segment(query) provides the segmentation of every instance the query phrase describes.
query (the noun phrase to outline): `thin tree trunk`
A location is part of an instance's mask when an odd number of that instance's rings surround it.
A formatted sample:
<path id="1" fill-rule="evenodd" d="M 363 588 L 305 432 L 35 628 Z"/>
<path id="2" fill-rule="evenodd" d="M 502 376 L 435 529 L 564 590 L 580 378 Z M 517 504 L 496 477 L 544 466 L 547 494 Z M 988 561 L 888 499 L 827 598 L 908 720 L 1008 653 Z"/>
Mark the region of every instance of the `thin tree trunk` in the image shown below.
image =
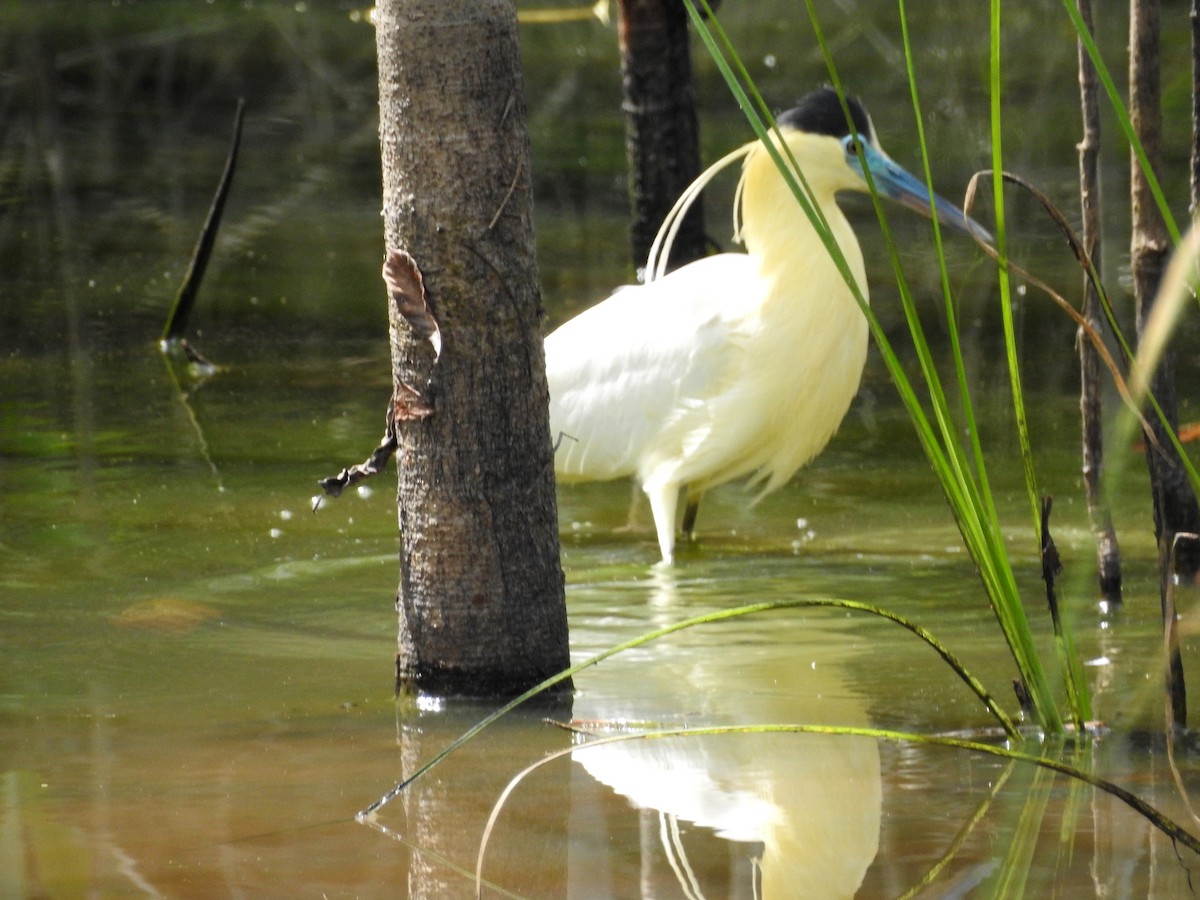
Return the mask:
<path id="1" fill-rule="evenodd" d="M 1167 590 L 1173 574 L 1171 560 L 1175 534 L 1200 530 L 1200 509 L 1183 470 L 1161 424 L 1151 410 L 1147 416 L 1158 439 L 1159 449 L 1147 440 L 1146 454 L 1149 467 L 1160 570 L 1160 593 L 1165 616 Z M 1161 161 L 1160 13 L 1158 0 L 1131 0 L 1130 43 L 1130 110 L 1132 122 L 1151 166 L 1157 170 Z M 1135 291 L 1137 332 L 1140 336 L 1151 311 L 1171 249 L 1168 233 L 1136 156 L 1132 160 L 1131 197 L 1132 236 L 1131 263 Z M 1172 429 L 1177 426 L 1172 354 L 1168 349 L 1151 381 L 1151 387 Z M 1175 721 L 1181 728 L 1186 726 L 1186 703 L 1181 661 L 1177 650 L 1170 661 L 1168 679 Z M 1197 568 L 1196 550 L 1189 549 L 1186 556 L 1181 552 L 1175 560 L 1180 573 L 1193 577 Z"/>
<path id="2" fill-rule="evenodd" d="M 631 247 L 635 267 L 644 266 L 657 230 L 675 201 L 700 172 L 699 130 L 695 102 L 687 13 L 681 0 L 619 0 L 619 38 L 621 54 L 627 153 L 632 214 Z M 707 245 L 702 205 L 696 203 L 689 212 L 674 243 L 671 261 L 673 268 L 704 256 Z"/>
<path id="3" fill-rule="evenodd" d="M 415 335 L 395 304 L 389 304 L 394 379 L 398 398 L 406 385 L 417 386 L 433 414 L 396 423 L 401 560 L 397 676 L 400 687 L 445 695 L 504 696 L 522 691 L 569 664 L 563 575 L 560 564 L 539 293 L 531 215 L 531 174 L 514 0 L 477 0 L 469 4 L 430 0 L 381 0 L 376 7 L 385 231 L 388 250 L 406 250 L 421 271 L 430 308 L 440 327 L 442 347 L 436 358 L 428 341 Z"/>
<path id="4" fill-rule="evenodd" d="M 1103 499 L 1101 488 L 1103 465 L 1103 410 L 1099 385 L 1100 367 L 1097 351 L 1080 328 L 1077 339 L 1080 354 L 1082 433 L 1082 471 L 1091 526 L 1097 543 L 1098 582 L 1101 597 L 1110 604 L 1116 605 L 1122 602 L 1122 579 L 1119 546 L 1109 509 Z M 1102 238 L 1100 223 L 1100 199 L 1098 173 L 1100 134 L 1097 75 L 1083 43 L 1078 41 L 1078 56 L 1083 132 L 1079 145 L 1080 193 L 1084 247 L 1098 273 L 1101 268 Z M 1105 325 L 1096 288 L 1091 279 L 1084 275 L 1082 313 L 1089 325 L 1099 333 L 1103 333 Z M 1091 0 L 1077 0 L 1080 13 L 1089 31 L 1094 33 Z"/>
<path id="5" fill-rule="evenodd" d="M 1190 191 L 1189 214 L 1194 220 L 1200 208 L 1200 0 L 1193 0 L 1190 13 L 1192 44 L 1192 140 L 1190 174 Z"/>

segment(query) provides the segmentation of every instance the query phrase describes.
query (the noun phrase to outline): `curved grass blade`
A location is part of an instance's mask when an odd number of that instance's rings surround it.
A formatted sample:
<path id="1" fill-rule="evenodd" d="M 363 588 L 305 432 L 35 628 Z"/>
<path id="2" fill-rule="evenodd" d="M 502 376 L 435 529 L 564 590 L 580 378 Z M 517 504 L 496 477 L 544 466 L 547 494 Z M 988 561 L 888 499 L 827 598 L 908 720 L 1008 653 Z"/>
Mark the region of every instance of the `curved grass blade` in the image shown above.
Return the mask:
<path id="1" fill-rule="evenodd" d="M 862 602 L 827 598 L 801 598 L 759 603 L 695 616 L 641 635 L 603 651 L 548 678 L 507 703 L 473 726 L 418 768 L 416 772 L 397 783 L 387 792 L 356 815 L 358 822 L 370 821 L 374 814 L 434 767 L 493 723 L 526 701 L 578 673 L 620 653 L 688 628 L 770 611 L 823 607 L 840 608 L 879 616 L 903 627 L 930 645 L 979 698 L 1012 740 L 1020 740 L 1020 732 L 983 686 L 944 645 L 925 629 L 892 612 Z"/>

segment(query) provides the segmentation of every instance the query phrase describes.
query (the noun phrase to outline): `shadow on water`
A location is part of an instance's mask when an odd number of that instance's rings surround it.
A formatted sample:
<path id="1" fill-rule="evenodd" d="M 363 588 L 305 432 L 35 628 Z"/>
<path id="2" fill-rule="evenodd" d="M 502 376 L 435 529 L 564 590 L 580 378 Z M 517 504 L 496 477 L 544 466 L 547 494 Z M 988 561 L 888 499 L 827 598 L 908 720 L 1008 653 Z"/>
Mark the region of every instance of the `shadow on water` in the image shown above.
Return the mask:
<path id="1" fill-rule="evenodd" d="M 600 728 L 768 722 L 837 723 L 938 733 L 987 725 L 983 709 L 927 648 L 883 621 L 823 609 L 777 613 L 693 629 L 615 657 L 579 676 L 571 709 L 530 708 L 502 720 L 380 812 L 385 834 L 355 824 L 353 814 L 491 710 L 468 705 L 397 706 L 391 696 L 397 537 L 390 475 L 311 513 L 317 479 L 373 447 L 390 384 L 381 287 L 372 33 L 358 4 L 47 3 L 0 10 L 0 768 L 0 896 L 471 896 L 476 847 L 497 796 L 520 769 L 573 740 L 542 717 L 585 720 Z M 943 749 L 833 736 L 756 735 L 636 742 L 587 749 L 530 774 L 502 808 L 483 868 L 493 896 L 901 896 L 944 860 L 925 896 L 1003 893 L 1016 869 L 1029 896 L 1174 896 L 1188 889 L 1189 860 L 1113 799 L 991 759 Z M 876 602 L 931 627 L 1006 704 L 1010 669 L 975 578 L 881 367 L 872 362 L 856 405 L 828 451 L 790 485 L 752 509 L 738 486 L 713 492 L 674 575 L 657 574 L 648 510 L 629 528 L 629 485 L 592 485 L 559 493 L 574 659 L 689 616 L 760 600 L 823 595 Z M 1145 487 L 1135 475 L 1114 490 L 1127 567 L 1128 609 L 1104 620 L 1092 609 L 1088 524 L 1078 489 L 1070 328 L 1032 304 L 1019 315 L 1024 348 L 1039 361 L 1032 427 L 1068 570 L 1064 582 L 1102 717 L 1117 730 L 1083 762 L 1187 821 L 1160 748 L 1127 736 L 1159 727 L 1157 601 Z M 524 30 L 545 298 L 556 322 L 627 278 L 623 153 L 613 32 L 589 22 Z M 1072 198 L 1075 130 L 1038 127 L 1032 116 L 1074 122 L 1073 56 L 1043 24 L 1059 7 L 1047 1 L 1009 14 L 1015 79 L 1040 99 L 1012 110 L 1012 166 Z M 225 153 L 229 117 L 238 96 L 248 99 L 241 171 L 193 323 L 224 370 L 180 401 L 154 346 Z M 917 26 L 924 63 L 946 74 L 927 124 L 949 189 L 985 159 L 983 47 L 964 44 L 969 12 L 941 10 Z M 757 47 L 755 79 L 782 104 L 824 77 L 807 29 L 790 4 L 727 4 L 734 40 Z M 983 411 L 1014 555 L 1029 598 L 1042 594 L 1000 388 Z M 827 22 L 845 72 L 895 62 L 888 3 Z M 963 256 L 952 275 L 965 285 L 968 356 L 981 385 L 1001 385 L 986 278 Z M 709 64 L 698 62 L 708 158 L 742 140 L 745 131 Z M 860 85 L 895 156 L 909 131 L 897 86 Z M 1029 217 L 1012 251 L 1058 267 L 1041 222 Z M 897 220 L 913 283 L 921 283 L 923 225 Z M 871 268 L 876 306 L 890 317 L 886 269 Z M 870 225 L 859 225 L 869 257 L 881 246 Z M 1195 785 L 1193 757 L 1180 751 L 1182 780 Z M 1121 185 L 1125 157 L 1115 153 L 1109 184 Z"/>

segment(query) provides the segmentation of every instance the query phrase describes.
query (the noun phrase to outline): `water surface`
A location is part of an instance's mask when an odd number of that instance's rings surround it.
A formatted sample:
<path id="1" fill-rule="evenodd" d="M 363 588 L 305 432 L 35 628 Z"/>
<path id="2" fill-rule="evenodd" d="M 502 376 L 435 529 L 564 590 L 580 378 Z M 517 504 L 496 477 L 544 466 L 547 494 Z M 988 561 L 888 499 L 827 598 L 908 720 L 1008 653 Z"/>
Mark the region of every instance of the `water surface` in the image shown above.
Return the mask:
<path id="1" fill-rule="evenodd" d="M 352 3 L 319 12 L 290 4 L 47 4 L 4 14 L 0 253 L 0 891 L 3 896 L 468 896 L 483 825 L 509 779 L 573 737 L 542 719 L 580 719 L 606 729 L 796 722 L 974 734 L 992 725 L 979 702 L 925 646 L 884 620 L 827 608 L 780 611 L 693 629 L 618 656 L 577 676 L 572 703 L 520 711 L 497 724 L 380 812 L 377 829 L 356 823 L 353 815 L 492 709 L 484 704 L 397 705 L 392 696 L 397 552 L 392 474 L 312 513 L 316 480 L 364 457 L 378 438 L 390 383 L 382 303 L 371 30 Z M 774 734 L 605 745 L 541 767 L 518 786 L 499 816 L 483 868 L 493 896 L 899 896 L 938 868 L 924 896 L 1014 895 L 1013 871 L 1030 896 L 1178 896 L 1196 862 L 1110 798 L 1057 777 L 976 754 L 845 736 Z M 648 510 L 629 528 L 629 484 L 563 488 L 559 497 L 573 658 L 581 660 L 653 628 L 750 602 L 829 597 L 876 602 L 932 628 L 1011 710 L 1012 665 L 944 505 L 879 360 L 872 354 L 861 395 L 828 451 L 788 486 L 755 506 L 736 484 L 712 493 L 674 572 L 659 572 Z M 1042 489 L 1055 496 L 1055 534 L 1067 566 L 1061 586 L 1110 736 L 1077 762 L 1188 820 L 1160 747 L 1145 736 L 1160 728 L 1158 606 L 1144 477 L 1132 449 L 1110 448 L 1128 470 L 1112 497 L 1126 563 L 1127 609 L 1102 617 L 1093 599 L 1093 558 L 1078 480 L 1071 327 L 1032 298 L 1019 312 Z M 524 28 L 544 292 L 553 324 L 629 276 L 613 31 L 594 23 Z M 992 279 L 968 246 L 950 248 L 993 477 L 1031 617 L 1052 659 L 1036 550 L 1005 398 Z M 1013 104 L 1009 162 L 1072 202 L 1073 132 L 1071 84 L 1074 50 L 1057 4 L 1006 14 L 1013 83 L 1054 105 Z M 984 25 L 946 12 L 917 24 L 939 188 L 952 197 L 987 156 Z M 194 322 L 196 341 L 223 369 L 202 385 L 176 379 L 154 344 L 219 171 L 236 96 L 249 97 L 247 140 L 222 240 Z M 729 4 L 729 24 L 779 103 L 825 79 L 799 5 Z M 897 63 L 893 6 L 858 4 L 826 22 L 844 72 L 870 72 Z M 744 129 L 707 62 L 698 63 L 708 159 L 744 139 Z M 891 154 L 915 167 L 901 85 L 859 81 Z M 923 225 L 902 214 L 892 217 L 931 326 L 939 320 Z M 1022 212 L 1013 250 L 1046 267 L 1062 265 L 1045 223 Z M 871 264 L 873 300 L 888 323 L 900 322 L 886 264 Z M 869 260 L 883 248 L 863 203 L 852 204 Z M 1125 232 L 1114 216 L 1108 266 L 1119 276 Z M 1196 781 L 1194 762 L 1180 749 L 1183 783 Z M 1066 265 L 1048 271 L 1068 288 L 1077 279 Z M 1105 171 L 1118 186 L 1124 163 L 1119 153 Z M 1184 352 L 1182 370 L 1195 383 L 1195 353 Z M 1196 665 L 1189 631 L 1184 666 Z"/>

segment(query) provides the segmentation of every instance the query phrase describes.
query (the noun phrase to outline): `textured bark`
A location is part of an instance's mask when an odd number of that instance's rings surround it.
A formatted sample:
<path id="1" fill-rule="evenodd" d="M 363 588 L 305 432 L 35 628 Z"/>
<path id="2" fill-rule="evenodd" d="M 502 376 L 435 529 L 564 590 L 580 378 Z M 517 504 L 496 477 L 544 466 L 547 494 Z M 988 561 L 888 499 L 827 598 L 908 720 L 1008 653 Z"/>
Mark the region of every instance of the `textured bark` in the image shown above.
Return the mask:
<path id="1" fill-rule="evenodd" d="M 1190 578 L 1196 574 L 1198 559 L 1193 542 L 1183 542 L 1172 566 L 1172 548 L 1176 534 L 1200 532 L 1200 508 L 1183 469 L 1157 417 L 1150 411 L 1147 416 L 1161 449 L 1147 441 L 1146 457 L 1149 466 L 1160 571 L 1160 593 L 1165 617 L 1172 568 Z M 1130 30 L 1130 118 L 1151 166 L 1157 171 L 1161 158 L 1160 13 L 1158 0 L 1132 0 Z M 1137 331 L 1140 337 L 1159 288 L 1171 248 L 1168 234 L 1138 160 L 1132 159 L 1131 200 L 1132 231 L 1131 260 L 1135 294 Z M 1176 403 L 1171 352 L 1167 350 L 1150 383 L 1171 429 L 1177 428 Z M 1186 726 L 1186 703 L 1181 660 L 1177 650 L 1172 656 L 1167 677 L 1176 724 Z"/>
<path id="2" fill-rule="evenodd" d="M 1103 499 L 1101 488 L 1103 465 L 1103 413 L 1100 388 L 1100 363 L 1096 349 L 1080 329 L 1077 338 L 1080 356 L 1081 380 L 1082 470 L 1090 521 L 1097 546 L 1098 579 L 1100 596 L 1111 605 L 1122 602 L 1122 580 L 1119 545 L 1109 509 Z M 1101 237 L 1098 162 L 1100 143 L 1100 125 L 1097 75 L 1082 41 L 1078 42 L 1078 57 L 1083 133 L 1079 144 L 1080 192 L 1084 248 L 1098 273 L 1101 269 L 1102 241 Z M 1082 314 L 1090 326 L 1098 333 L 1104 333 L 1106 327 L 1096 287 L 1091 278 L 1084 276 Z M 1093 30 L 1091 0 L 1077 0 L 1081 15 L 1089 30 Z"/>
<path id="3" fill-rule="evenodd" d="M 560 564 L 539 295 L 533 234 L 530 164 L 514 0 L 477 0 L 469 4 L 432 0 L 383 0 L 376 6 L 385 230 L 388 248 L 407 251 L 420 269 L 432 313 L 441 327 L 441 354 L 436 360 L 429 342 L 413 334 L 393 303 L 389 309 L 395 387 L 417 386 L 433 414 L 396 424 L 401 542 L 397 676 L 400 687 L 445 695 L 502 696 L 520 692 L 569 664 L 563 578 Z"/>
<path id="4" fill-rule="evenodd" d="M 670 207 L 700 172 L 699 130 L 696 111 L 687 16 L 682 0 L 620 0 L 619 38 L 622 64 L 623 98 L 632 213 L 631 246 L 635 267 L 644 266 L 654 238 Z M 670 262 L 673 268 L 704 256 L 707 244 L 702 206 L 697 202 L 686 217 L 674 244 Z"/>
<path id="5" fill-rule="evenodd" d="M 1200 0 L 1192 0 L 1190 11 L 1190 20 L 1192 44 L 1192 105 L 1190 173 L 1190 192 L 1189 213 L 1194 220 L 1200 208 Z"/>

